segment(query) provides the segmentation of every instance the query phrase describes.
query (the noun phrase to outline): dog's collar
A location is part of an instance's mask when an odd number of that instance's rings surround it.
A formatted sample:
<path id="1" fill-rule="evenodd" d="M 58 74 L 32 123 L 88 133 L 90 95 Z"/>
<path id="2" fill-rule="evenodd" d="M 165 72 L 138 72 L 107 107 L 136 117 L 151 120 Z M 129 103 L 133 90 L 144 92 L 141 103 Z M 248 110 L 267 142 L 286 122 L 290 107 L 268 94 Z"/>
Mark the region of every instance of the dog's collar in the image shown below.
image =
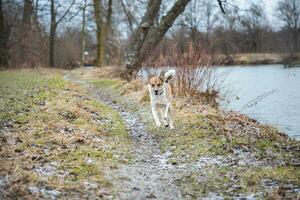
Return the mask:
<path id="1" fill-rule="evenodd" d="M 165 89 L 163 89 L 160 93 L 156 94 L 154 92 L 154 95 L 162 95 L 163 94 Z"/>
<path id="2" fill-rule="evenodd" d="M 164 88 L 161 92 L 162 93 L 157 94 L 159 95 L 162 95 L 164 91 Z"/>

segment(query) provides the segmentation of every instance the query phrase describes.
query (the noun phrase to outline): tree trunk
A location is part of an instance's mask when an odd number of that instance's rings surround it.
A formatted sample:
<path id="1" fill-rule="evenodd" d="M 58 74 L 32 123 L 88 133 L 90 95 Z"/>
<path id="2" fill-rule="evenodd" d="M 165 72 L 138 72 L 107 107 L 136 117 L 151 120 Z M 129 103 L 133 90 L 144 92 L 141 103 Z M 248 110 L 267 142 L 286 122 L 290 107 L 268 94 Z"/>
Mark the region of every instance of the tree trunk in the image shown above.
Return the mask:
<path id="1" fill-rule="evenodd" d="M 10 32 L 10 28 L 6 22 L 4 18 L 3 9 L 2 0 L 0 0 L 0 68 L 7 68 L 8 66 L 9 53 L 8 52 L 8 43 Z"/>
<path id="2" fill-rule="evenodd" d="M 32 20 L 33 9 L 32 0 L 24 0 L 24 5 L 23 18 L 22 20 L 24 25 L 26 25 L 29 30 L 31 28 Z"/>
<path id="3" fill-rule="evenodd" d="M 33 37 L 33 11 L 33 4 L 32 0 L 24 0 L 23 16 L 22 21 L 22 29 L 20 34 L 22 35 L 19 42 L 21 48 L 20 53 L 20 60 L 22 65 L 28 67 L 32 67 L 34 62 L 32 50 L 32 46 L 34 42 Z"/>
<path id="4" fill-rule="evenodd" d="M 161 2 L 160 0 L 150 0 L 147 11 L 143 19 L 141 24 L 137 30 L 135 35 L 126 53 L 125 61 L 126 71 L 127 75 L 130 77 L 135 75 L 137 71 L 141 68 L 141 64 L 145 57 L 152 52 L 159 42 L 160 42 L 167 31 L 172 25 L 177 17 L 183 12 L 186 6 L 191 0 L 177 0 L 173 7 L 168 11 L 167 15 L 163 17 L 161 21 L 158 25 L 158 27 L 153 27 L 152 25 L 155 18 L 159 11 L 160 6 Z"/>
<path id="5" fill-rule="evenodd" d="M 96 25 L 97 29 L 96 33 L 97 37 L 97 50 L 96 61 L 96 65 L 97 67 L 101 67 L 103 65 L 104 61 L 104 56 L 105 52 L 104 47 L 104 35 L 103 35 L 105 31 L 104 29 L 102 17 L 101 6 L 100 8 L 102 1 L 100 0 L 94 0 L 94 12 Z"/>
<path id="6" fill-rule="evenodd" d="M 294 46 L 293 51 L 296 53 L 298 49 L 298 42 L 299 34 L 299 30 L 300 26 L 299 28 L 300 13 L 298 13 L 299 11 L 298 12 L 296 11 L 300 9 L 300 8 L 297 8 L 296 1 L 297 0 L 293 0 L 293 10 L 294 14 L 293 18 L 294 20 L 293 25 L 294 23 L 293 30 L 293 34 Z"/>
<path id="7" fill-rule="evenodd" d="M 84 66 L 85 60 L 85 49 L 86 33 L 86 12 L 87 0 L 84 0 L 84 4 L 82 12 L 83 12 L 82 15 L 82 22 L 81 39 L 81 66 Z"/>
<path id="8" fill-rule="evenodd" d="M 143 16 L 141 24 L 139 26 L 132 36 L 132 38 L 128 48 L 125 55 L 125 62 L 126 72 L 129 77 L 130 77 L 137 71 L 140 66 L 142 60 L 142 56 L 140 55 L 140 51 L 146 38 L 148 34 L 148 33 L 153 26 L 154 21 L 159 12 L 161 4 L 161 0 L 150 0 L 148 4 L 147 10 L 144 16 Z"/>
<path id="9" fill-rule="evenodd" d="M 112 31 L 111 27 L 112 19 L 112 0 L 108 0 L 107 14 L 106 17 L 106 23 L 103 23 L 104 28 L 103 29 L 103 42 L 104 54 L 103 52 L 104 60 L 104 64 L 107 65 L 110 61 L 110 57 L 106 56 L 107 54 L 108 56 L 107 52 L 109 49 L 109 42 L 112 37 Z"/>
<path id="10" fill-rule="evenodd" d="M 49 47 L 50 45 L 49 54 L 49 63 L 50 67 L 54 68 L 55 66 L 55 46 L 56 30 L 57 26 L 56 21 L 56 15 L 54 1 L 55 0 L 51 0 L 51 17 L 50 34 L 50 39 L 49 37 L 50 42 Z"/>
<path id="11" fill-rule="evenodd" d="M 38 14 L 39 0 L 36 0 L 35 4 L 34 15 L 35 13 L 34 17 L 34 21 L 37 22 Z"/>
<path id="12" fill-rule="evenodd" d="M 107 13 L 106 21 L 107 33 L 110 33 L 111 29 L 112 15 L 112 0 L 108 0 L 108 4 Z"/>
<path id="13" fill-rule="evenodd" d="M 57 14 L 56 11 L 55 4 L 55 0 L 51 0 L 51 7 L 50 11 L 51 15 L 50 30 L 50 36 L 49 40 L 50 45 L 49 56 L 49 65 L 54 68 L 56 66 L 55 61 L 55 46 L 56 34 L 56 30 L 58 25 L 66 16 L 70 11 L 75 2 L 75 0 L 73 0 L 69 6 L 59 19 L 56 19 Z"/>

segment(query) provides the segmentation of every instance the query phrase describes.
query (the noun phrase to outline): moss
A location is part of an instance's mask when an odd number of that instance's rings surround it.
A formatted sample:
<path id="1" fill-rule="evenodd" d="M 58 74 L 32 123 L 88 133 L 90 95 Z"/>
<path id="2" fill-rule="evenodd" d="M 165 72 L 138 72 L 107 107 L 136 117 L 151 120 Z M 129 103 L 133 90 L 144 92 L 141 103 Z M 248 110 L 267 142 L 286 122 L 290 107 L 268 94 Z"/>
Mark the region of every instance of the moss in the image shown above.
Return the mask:
<path id="1" fill-rule="evenodd" d="M 57 90 L 62 88 L 66 84 L 61 78 L 55 77 L 45 77 L 35 72 L 23 70 L 19 71 L 8 71 L 0 72 L 0 91 L 1 95 L 0 108 L 0 121 L 10 121 L 22 124 L 26 123 L 30 120 L 31 114 L 34 110 L 34 107 L 42 101 L 46 101 L 55 96 Z"/>
<path id="2" fill-rule="evenodd" d="M 184 196 L 191 196 L 199 198 L 200 196 L 201 198 L 206 197 L 210 193 L 220 194 L 222 196 L 226 199 L 232 197 L 229 193 L 227 189 L 232 188 L 233 190 L 229 192 L 241 193 L 242 189 L 241 187 L 237 187 L 233 188 L 231 186 L 233 183 L 232 179 L 227 174 L 227 173 L 232 170 L 228 168 L 215 169 L 213 167 L 210 171 L 204 170 L 203 169 L 201 173 L 195 172 L 191 173 L 181 178 L 177 183 L 180 187 Z M 238 181 L 234 184 L 239 185 Z"/>
<path id="3" fill-rule="evenodd" d="M 93 106 L 97 109 L 98 109 L 101 114 L 101 117 L 109 121 L 114 124 L 106 124 L 102 127 L 99 128 L 101 129 L 108 129 L 110 130 L 109 133 L 112 134 L 125 137 L 125 138 L 129 139 L 129 136 L 124 123 L 119 113 L 108 106 L 100 102 L 93 100 L 88 100 L 87 103 L 92 106 Z"/>
<path id="4" fill-rule="evenodd" d="M 276 180 L 277 181 L 283 183 L 291 183 L 296 185 L 300 188 L 300 179 L 299 181 L 300 173 L 300 169 L 299 167 L 287 166 L 281 166 L 277 167 L 268 167 L 257 169 L 248 169 L 246 173 L 245 172 L 241 174 L 243 180 L 246 185 L 247 186 L 251 185 L 254 187 L 259 187 L 261 183 L 261 180 L 266 179 Z"/>
<path id="5" fill-rule="evenodd" d="M 249 145 L 249 142 L 247 137 L 233 137 L 228 140 L 232 146 L 236 148 L 238 147 L 245 146 Z"/>
<path id="6" fill-rule="evenodd" d="M 231 200 L 233 194 L 237 195 L 242 194 L 244 195 L 256 193 L 258 194 L 264 192 L 264 181 L 269 180 L 273 180 L 278 183 L 287 184 L 293 184 L 299 187 L 299 177 L 300 173 L 299 171 L 299 167 L 288 167 L 290 166 L 272 168 L 272 167 L 259 168 L 255 167 L 239 167 L 235 168 L 229 167 L 220 167 L 212 166 L 207 169 L 202 169 L 201 171 L 189 173 L 189 174 L 184 176 L 177 180 L 177 184 L 180 188 L 184 196 L 204 197 L 211 193 L 215 193 L 220 195 L 224 198 L 230 198 Z"/>
<path id="7" fill-rule="evenodd" d="M 265 150 L 269 148 L 273 148 L 274 141 L 267 140 L 261 139 L 262 140 L 257 140 L 255 144 L 257 148 L 261 150 Z"/>
<path id="8" fill-rule="evenodd" d="M 111 79 L 99 79 L 101 80 L 91 81 L 91 83 L 97 87 L 102 88 L 112 87 L 114 88 L 119 87 L 119 82 L 117 80 Z"/>

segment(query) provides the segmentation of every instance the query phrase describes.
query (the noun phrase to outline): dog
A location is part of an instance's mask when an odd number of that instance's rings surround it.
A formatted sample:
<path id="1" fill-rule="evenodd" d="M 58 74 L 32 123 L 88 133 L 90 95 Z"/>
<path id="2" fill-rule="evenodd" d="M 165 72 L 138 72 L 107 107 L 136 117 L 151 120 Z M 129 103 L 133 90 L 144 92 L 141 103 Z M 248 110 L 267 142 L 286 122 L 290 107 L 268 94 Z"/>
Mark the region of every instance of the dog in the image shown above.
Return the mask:
<path id="1" fill-rule="evenodd" d="M 153 77 L 149 79 L 148 88 L 150 96 L 151 110 L 157 127 L 161 127 L 161 123 L 158 116 L 158 112 L 160 113 L 165 127 L 169 127 L 170 129 L 174 129 L 174 126 L 172 117 L 172 107 L 171 103 L 172 99 L 172 93 L 171 88 L 169 84 L 169 81 L 174 77 L 176 73 L 175 70 L 171 69 L 164 74 L 164 77 L 162 74 L 158 77 Z"/>

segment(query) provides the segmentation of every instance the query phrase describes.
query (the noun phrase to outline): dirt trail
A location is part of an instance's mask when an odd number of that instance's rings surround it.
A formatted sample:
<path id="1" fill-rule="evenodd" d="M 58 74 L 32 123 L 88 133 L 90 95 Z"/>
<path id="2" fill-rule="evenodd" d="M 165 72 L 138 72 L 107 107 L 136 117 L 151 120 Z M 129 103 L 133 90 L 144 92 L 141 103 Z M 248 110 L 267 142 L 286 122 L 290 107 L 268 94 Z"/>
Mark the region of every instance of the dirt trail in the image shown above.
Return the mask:
<path id="1" fill-rule="evenodd" d="M 193 163 L 177 164 L 173 165 L 168 162 L 171 152 L 162 153 L 159 148 L 159 143 L 147 130 L 146 125 L 141 119 L 137 113 L 129 111 L 126 106 L 116 102 L 113 97 L 104 90 L 92 86 L 84 81 L 76 79 L 70 74 L 68 74 L 64 77 L 70 80 L 83 85 L 88 88 L 89 95 L 96 99 L 104 103 L 120 113 L 133 142 L 133 164 L 125 165 L 121 165 L 116 169 L 107 169 L 106 174 L 106 179 L 110 181 L 113 185 L 113 189 L 117 199 L 197 199 L 197 197 L 182 188 L 177 182 L 183 177 L 195 172 L 203 171 L 203 176 L 205 176 L 205 170 L 212 166 L 219 166 L 232 165 L 233 159 L 224 159 L 221 157 L 213 157 L 209 156 L 200 158 L 199 162 Z M 223 199 L 223 197 L 216 193 L 209 193 L 209 195 L 201 199 Z M 244 160 L 248 161 L 247 154 L 240 160 Z M 252 193 L 250 196 L 246 196 L 247 199 L 252 199 Z"/>
<path id="2" fill-rule="evenodd" d="M 133 151 L 134 163 L 130 165 L 124 165 L 120 166 L 116 169 L 108 169 L 106 175 L 108 180 L 112 182 L 118 199 L 145 199 L 149 198 L 170 199 L 182 199 L 180 191 L 175 182 L 177 177 L 173 166 L 167 163 L 168 157 L 168 152 L 163 154 L 160 152 L 158 143 L 147 131 L 145 125 L 137 114 L 129 111 L 122 105 L 115 103 L 103 90 L 92 87 L 92 89 L 85 81 L 77 80 L 69 73 L 64 76 L 65 79 L 73 81 L 77 83 L 82 84 L 89 88 L 90 95 L 108 105 L 120 113 L 129 132 L 133 142 Z"/>
<path id="3" fill-rule="evenodd" d="M 168 154 L 161 154 L 157 142 L 147 131 L 144 124 L 137 114 L 128 111 L 122 106 L 115 103 L 102 92 L 99 89 L 96 94 L 99 99 L 119 112 L 123 119 L 133 140 L 134 160 L 134 165 L 125 165 L 121 166 L 117 169 L 110 171 L 107 177 L 114 183 L 116 188 L 118 191 L 118 197 L 121 199 L 143 199 L 148 198 L 171 199 L 180 199 L 180 195 L 179 190 L 174 182 L 176 177 L 171 165 L 166 163 Z"/>

